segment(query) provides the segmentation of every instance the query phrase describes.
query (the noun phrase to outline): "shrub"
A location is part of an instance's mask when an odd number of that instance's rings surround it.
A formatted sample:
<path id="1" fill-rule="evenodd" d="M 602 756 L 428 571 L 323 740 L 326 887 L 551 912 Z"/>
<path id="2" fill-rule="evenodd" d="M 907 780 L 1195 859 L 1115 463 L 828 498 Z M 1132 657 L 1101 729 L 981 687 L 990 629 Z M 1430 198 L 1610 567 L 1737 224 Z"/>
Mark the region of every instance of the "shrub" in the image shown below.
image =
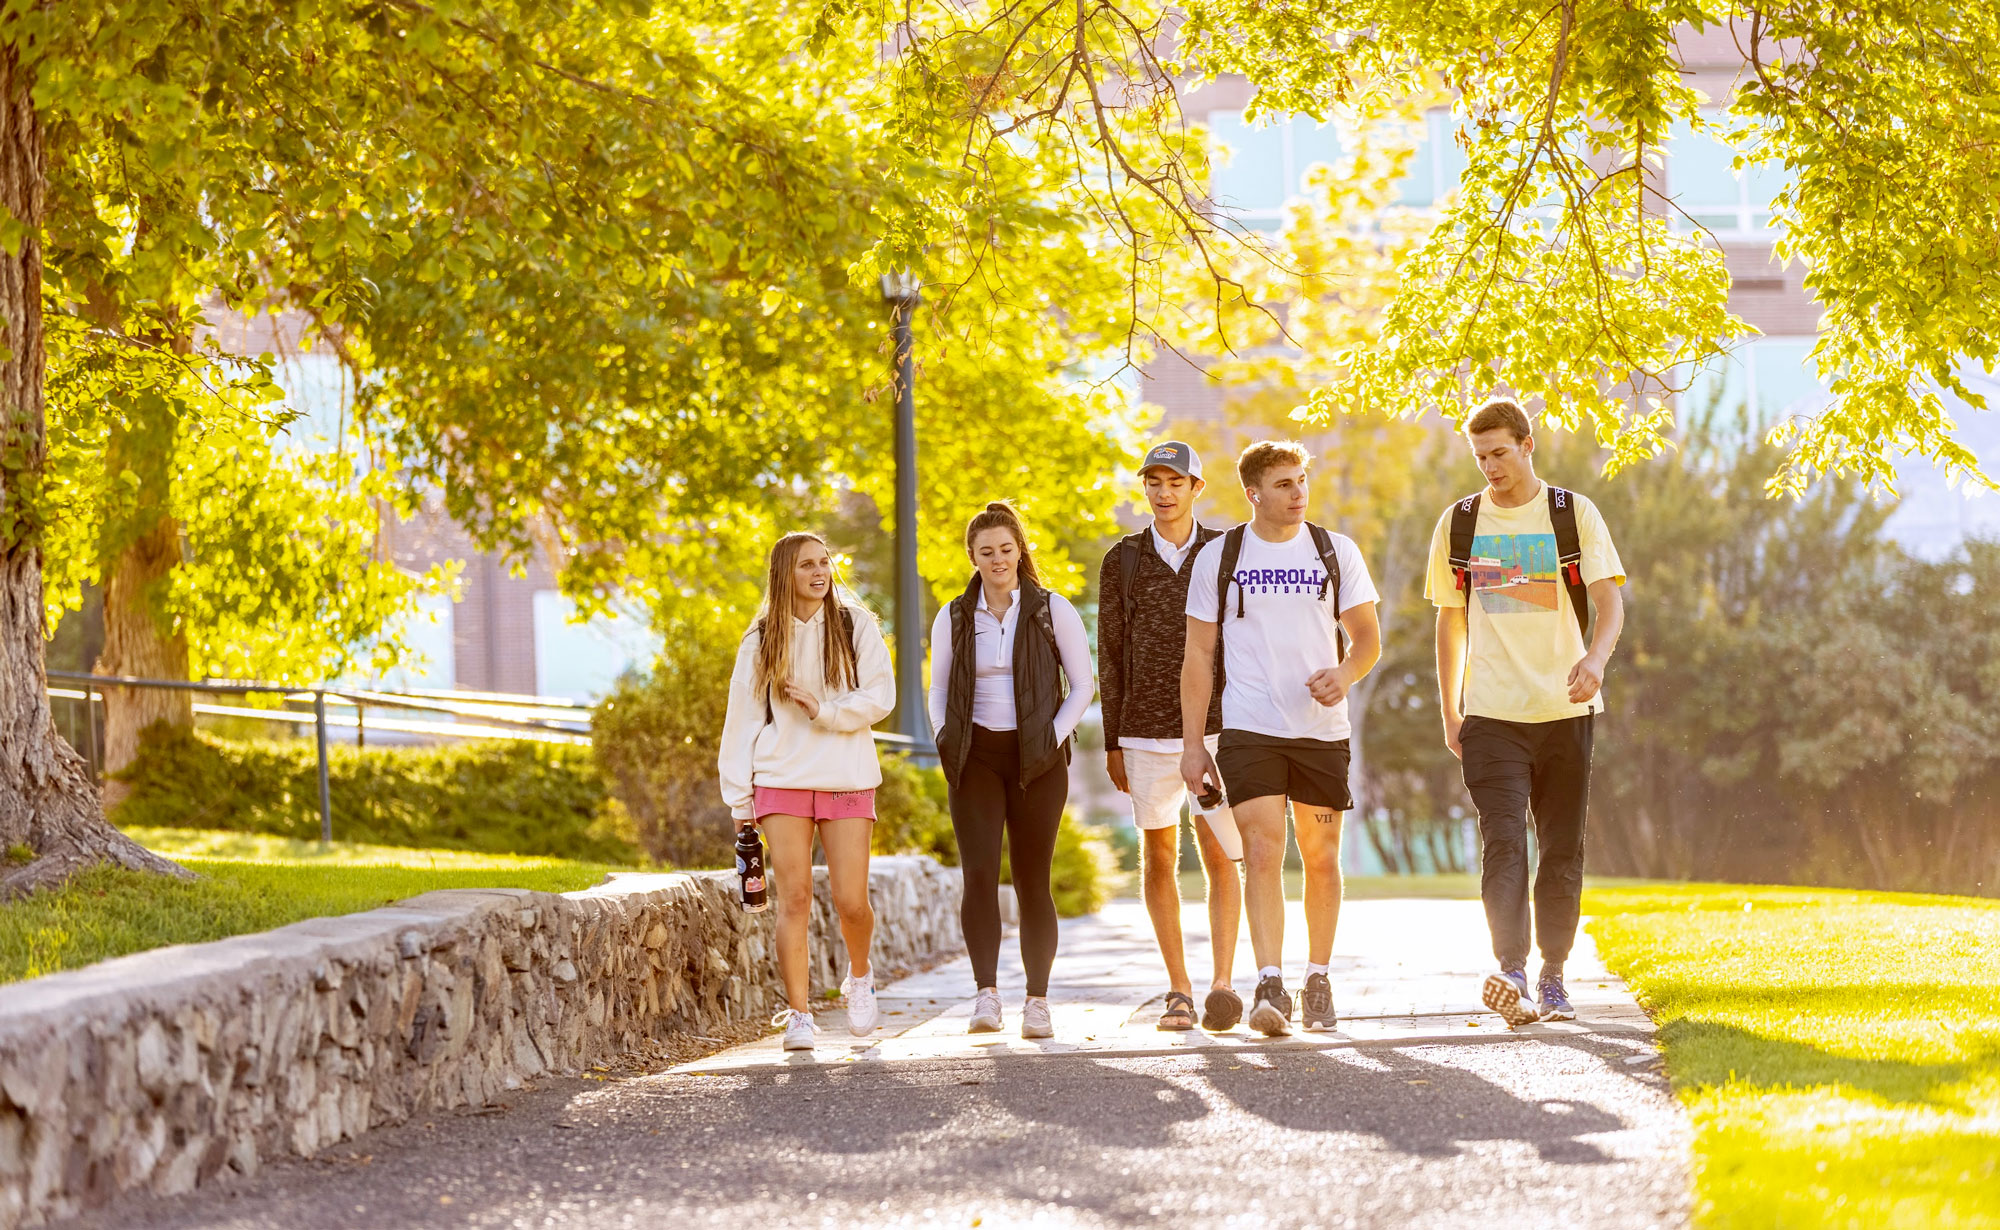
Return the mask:
<path id="1" fill-rule="evenodd" d="M 882 757 L 884 781 L 876 796 L 877 817 L 871 845 L 877 854 L 926 854 L 952 867 L 958 864 L 959 852 L 949 813 L 947 786 L 940 768 L 918 767 L 902 754 L 889 754 Z"/>
<path id="2" fill-rule="evenodd" d="M 1065 918 L 1095 913 L 1107 899 L 1107 883 L 1116 865 L 1116 856 L 1097 831 L 1080 824 L 1066 811 L 1060 823 L 1051 871 L 1051 887 L 1058 913 Z"/>
<path id="3" fill-rule="evenodd" d="M 733 821 L 722 802 L 716 761 L 727 704 L 728 684 L 741 636 L 719 620 L 680 622 L 675 636 L 649 676 L 626 676 L 598 706 L 593 717 L 594 752 L 618 809 L 629 815 L 640 845 L 655 859 L 680 866 L 721 866 L 733 862 Z M 900 754 L 881 755 L 884 780 L 878 791 L 873 848 L 878 854 L 921 853 L 956 866 L 957 854 L 941 770 L 914 766 Z"/>
<path id="4" fill-rule="evenodd" d="M 716 764 L 737 640 L 714 625 L 690 630 L 658 659 L 650 676 L 626 675 L 599 703 L 593 713 L 593 750 L 600 772 L 648 856 L 681 867 L 721 866 L 733 862 L 733 822 L 721 796 Z"/>
<path id="5" fill-rule="evenodd" d="M 623 828 L 587 747 L 526 741 L 496 740 L 427 747 L 329 747 L 329 776 L 334 835 L 341 840 L 400 846 L 543 855 L 604 862 L 633 863 L 639 854 L 629 829 Z M 138 755 L 117 777 L 132 789 L 111 817 L 120 825 L 246 831 L 309 839 L 319 835 L 316 750 L 310 741 L 236 741 L 158 723 L 142 733 Z"/>

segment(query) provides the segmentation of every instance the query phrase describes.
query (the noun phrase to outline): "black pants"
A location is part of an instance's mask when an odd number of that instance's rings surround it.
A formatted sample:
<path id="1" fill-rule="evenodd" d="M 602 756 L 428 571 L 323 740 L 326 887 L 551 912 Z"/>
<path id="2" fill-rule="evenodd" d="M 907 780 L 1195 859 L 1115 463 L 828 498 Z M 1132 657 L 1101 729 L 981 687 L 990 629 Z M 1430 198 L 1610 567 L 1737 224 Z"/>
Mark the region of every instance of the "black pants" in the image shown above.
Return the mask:
<path id="1" fill-rule="evenodd" d="M 1017 732 L 972 728 L 968 758 L 958 786 L 950 791 L 950 805 L 964 880 L 961 920 L 977 988 L 995 986 L 1002 929 L 998 893 L 1004 831 L 1020 918 L 1020 944 L 1028 996 L 1044 996 L 1058 941 L 1058 919 L 1049 881 L 1059 822 L 1067 800 L 1068 766 L 1060 763 L 1023 787 L 1020 783 Z"/>
<path id="2" fill-rule="evenodd" d="M 1524 970 L 1530 950 L 1530 912 L 1527 822 L 1531 813 L 1540 854 L 1533 884 L 1533 930 L 1545 963 L 1562 964 L 1571 950 L 1579 920 L 1584 862 L 1584 842 L 1594 714 L 1543 723 L 1519 723 L 1467 716 L 1460 731 L 1464 781 L 1479 814 L 1482 843 L 1482 897 L 1496 957 L 1504 970 Z"/>

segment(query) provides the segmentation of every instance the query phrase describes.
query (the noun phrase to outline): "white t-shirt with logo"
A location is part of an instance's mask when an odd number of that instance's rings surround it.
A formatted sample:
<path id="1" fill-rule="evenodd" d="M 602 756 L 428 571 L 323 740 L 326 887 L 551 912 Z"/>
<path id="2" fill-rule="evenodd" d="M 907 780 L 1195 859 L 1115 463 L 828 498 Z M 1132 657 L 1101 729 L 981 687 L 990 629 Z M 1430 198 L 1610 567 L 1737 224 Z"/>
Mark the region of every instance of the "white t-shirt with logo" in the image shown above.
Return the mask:
<path id="1" fill-rule="evenodd" d="M 1333 598 L 1320 599 L 1327 578 L 1310 530 L 1303 525 L 1289 541 L 1268 543 L 1246 526 L 1220 633 L 1223 646 L 1225 681 L 1222 705 L 1224 727 L 1277 737 L 1334 741 L 1348 738 L 1351 730 L 1346 699 L 1328 708 L 1312 698 L 1306 682 L 1317 671 L 1337 665 L 1336 614 Z M 1193 563 L 1186 610 L 1190 617 L 1207 622 L 1215 621 L 1223 539 L 1206 545 Z M 1331 535 L 1341 579 L 1338 608 L 1343 611 L 1380 598 L 1354 541 L 1336 532 Z M 1237 617 L 1239 584 L 1243 616 Z"/>

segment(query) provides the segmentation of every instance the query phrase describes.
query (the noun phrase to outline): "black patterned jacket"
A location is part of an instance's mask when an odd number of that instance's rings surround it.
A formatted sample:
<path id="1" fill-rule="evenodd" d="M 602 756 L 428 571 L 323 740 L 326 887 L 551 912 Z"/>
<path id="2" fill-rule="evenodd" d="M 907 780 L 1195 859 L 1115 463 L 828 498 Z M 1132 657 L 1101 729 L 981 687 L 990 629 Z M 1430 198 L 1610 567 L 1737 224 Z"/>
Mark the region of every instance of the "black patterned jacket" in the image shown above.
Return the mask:
<path id="1" fill-rule="evenodd" d="M 1176 572 L 1161 558 L 1152 541 L 1150 527 L 1119 541 L 1105 556 L 1100 571 L 1097 619 L 1099 692 L 1106 749 L 1116 748 L 1120 737 L 1175 739 L 1182 737 L 1179 688 L 1186 633 L 1186 600 L 1191 569 L 1205 544 L 1220 536 L 1222 532 L 1196 525 L 1197 544 Z M 1120 563 L 1120 551 L 1137 548 L 1138 560 L 1133 586 L 1134 598 L 1128 626 Z M 1221 732 L 1222 670 L 1219 655 L 1205 732 Z"/>

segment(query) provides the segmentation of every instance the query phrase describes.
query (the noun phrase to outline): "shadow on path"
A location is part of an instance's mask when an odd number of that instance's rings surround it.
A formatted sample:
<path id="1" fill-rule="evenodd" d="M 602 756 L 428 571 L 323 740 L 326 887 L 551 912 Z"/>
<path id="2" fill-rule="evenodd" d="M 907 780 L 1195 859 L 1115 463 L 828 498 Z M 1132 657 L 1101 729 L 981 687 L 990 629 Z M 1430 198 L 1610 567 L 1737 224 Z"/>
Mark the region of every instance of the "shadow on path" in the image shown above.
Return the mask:
<path id="1" fill-rule="evenodd" d="M 1679 1175 L 1608 1166 L 1617 1159 L 1589 1138 L 1674 1109 L 1657 1086 L 1614 1073 L 1604 1060 L 1618 1048 L 1565 1038 L 1517 1045 L 1185 1054 L 1167 1057 L 999 1056 L 885 1065 L 858 1063 L 651 1077 L 597 1086 L 568 1081 L 523 1098 L 509 1113 L 386 1130 L 366 1138 L 372 1162 L 293 1163 L 272 1168 L 239 1190 L 114 1209 L 83 1225 L 187 1227 L 392 1227 L 489 1225 L 628 1226 L 962 1223 L 982 1215 L 993 1225 L 1048 1214 L 1056 1224 L 1141 1225 L 1183 1212 L 1201 1222 L 1251 1207 L 1270 1223 L 1449 1224 L 1503 1189 L 1592 1187 L 1602 1193 L 1603 1225 L 1657 1225 L 1678 1198 Z"/>

